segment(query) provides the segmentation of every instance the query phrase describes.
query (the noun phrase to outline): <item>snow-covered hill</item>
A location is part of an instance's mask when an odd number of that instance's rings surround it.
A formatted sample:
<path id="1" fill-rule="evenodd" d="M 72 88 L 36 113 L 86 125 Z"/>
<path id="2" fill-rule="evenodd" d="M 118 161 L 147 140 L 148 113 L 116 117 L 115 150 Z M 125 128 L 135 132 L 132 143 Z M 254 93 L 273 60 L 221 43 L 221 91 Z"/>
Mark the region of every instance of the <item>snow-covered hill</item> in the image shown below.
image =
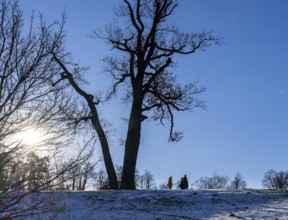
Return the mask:
<path id="1" fill-rule="evenodd" d="M 94 219 L 105 220 L 119 219 L 148 220 L 188 219 L 192 220 L 197 219 L 258 219 L 281 220 L 288 219 L 288 196 L 287 192 L 279 192 L 264 190 L 245 190 L 241 191 L 225 190 L 203 190 L 199 191 L 189 190 L 150 190 L 120 191 L 67 192 L 61 193 L 57 193 L 57 199 L 56 204 L 65 204 L 64 209 L 54 210 L 58 213 L 53 218 L 77 220 L 80 219 L 90 220 Z M 38 219 L 46 219 L 43 215 Z"/>

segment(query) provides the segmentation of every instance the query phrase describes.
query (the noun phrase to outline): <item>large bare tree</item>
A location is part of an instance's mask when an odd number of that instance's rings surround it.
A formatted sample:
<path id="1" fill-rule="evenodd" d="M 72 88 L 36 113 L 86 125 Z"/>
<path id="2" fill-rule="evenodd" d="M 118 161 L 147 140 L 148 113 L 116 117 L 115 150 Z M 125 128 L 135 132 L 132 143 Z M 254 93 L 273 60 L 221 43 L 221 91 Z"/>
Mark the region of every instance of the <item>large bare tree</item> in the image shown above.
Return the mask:
<path id="1" fill-rule="evenodd" d="M 185 111 L 204 107 L 204 102 L 198 99 L 198 95 L 206 90 L 195 83 L 184 85 L 179 84 L 173 71 L 174 66 L 173 63 L 175 55 L 185 55 L 192 54 L 199 50 L 203 50 L 213 44 L 217 44 L 221 42 L 221 38 L 213 36 L 210 32 L 203 31 L 198 33 L 187 33 L 182 31 L 175 25 L 170 25 L 167 21 L 177 7 L 177 0 L 123 0 L 123 4 L 115 10 L 115 14 L 118 19 L 124 18 L 124 22 L 119 25 L 114 23 L 107 26 L 104 32 L 95 31 L 95 37 L 104 39 L 115 50 L 119 52 L 119 55 L 106 57 L 107 70 L 112 76 L 115 81 L 114 86 L 114 90 L 124 82 L 128 82 L 128 89 L 123 101 L 131 103 L 131 110 L 128 123 L 128 128 L 125 146 L 125 153 L 123 167 L 123 174 L 121 184 L 121 189 L 135 189 L 134 176 L 140 142 L 141 132 L 141 126 L 144 121 L 149 118 L 160 121 L 162 125 L 166 119 L 170 124 L 170 141 L 176 141 L 180 140 L 182 136 L 181 132 L 174 131 L 174 111 Z"/>
<path id="2" fill-rule="evenodd" d="M 195 83 L 183 85 L 177 82 L 176 77 L 173 71 L 175 67 L 173 60 L 176 55 L 185 55 L 192 54 L 199 50 L 203 50 L 210 46 L 221 42 L 221 37 L 215 37 L 209 32 L 204 31 L 197 33 L 186 33 L 181 31 L 177 26 L 167 24 L 167 19 L 174 11 L 177 6 L 177 0 L 123 0 L 123 3 L 115 10 L 116 20 L 123 18 L 125 19 L 121 27 L 116 23 L 109 24 L 104 31 L 95 30 L 93 36 L 105 40 L 115 50 L 119 52 L 118 55 L 105 57 L 106 66 L 106 70 L 113 78 L 112 92 L 107 96 L 107 100 L 111 98 L 121 84 L 126 85 L 126 92 L 123 99 L 125 103 L 131 103 L 131 111 L 128 120 L 128 129 L 125 144 L 125 148 L 121 186 L 122 189 L 135 189 L 135 172 L 137 159 L 141 136 L 141 126 L 144 121 L 149 118 L 153 120 L 160 121 L 163 126 L 166 120 L 170 125 L 169 141 L 179 141 L 182 137 L 182 132 L 174 131 L 174 111 L 187 111 L 197 108 L 205 108 L 205 103 L 197 97 L 206 90 Z M 67 79 L 78 94 L 82 96 L 89 107 L 90 111 L 81 117 L 76 122 L 90 120 L 98 135 L 100 140 L 106 168 L 109 178 L 110 187 L 116 189 L 117 187 L 117 180 L 110 152 L 106 134 L 99 118 L 96 107 L 101 101 L 92 95 L 83 90 L 74 78 L 79 69 L 72 67 L 65 57 L 60 57 L 53 53 L 53 56 L 63 70 L 62 79 Z M 70 66 L 70 72 L 67 66 Z"/>
<path id="3" fill-rule="evenodd" d="M 67 172 L 79 163 L 83 163 L 88 159 L 89 155 L 85 155 L 84 150 L 68 165 L 61 170 L 53 172 L 47 179 L 36 186 L 27 187 L 27 178 L 23 178 L 19 176 L 12 181 L 5 179 L 5 174 L 9 173 L 18 172 L 21 168 L 21 162 L 23 162 L 27 151 L 44 152 L 49 156 L 57 158 L 59 148 L 66 146 L 72 141 L 76 134 L 70 126 L 67 126 L 67 110 L 76 108 L 76 100 L 70 90 L 67 83 L 63 81 L 57 83 L 59 76 L 62 71 L 58 64 L 51 57 L 51 51 L 60 56 L 64 54 L 63 42 L 64 42 L 65 33 L 63 29 L 65 21 L 65 16 L 58 22 L 54 22 L 49 24 L 40 16 L 36 18 L 32 16 L 31 20 L 25 25 L 23 13 L 19 7 L 17 1 L 2 0 L 0 3 L 0 183 L 1 187 L 0 192 L 0 220 L 6 212 L 11 218 L 21 215 L 32 208 L 37 209 L 37 207 L 32 205 L 25 209 L 21 207 L 18 209 L 15 205 L 25 198 L 29 193 L 48 188 L 53 185 L 58 176 L 62 173 Z M 31 145 L 23 142 L 21 136 L 23 132 L 30 129 L 41 130 L 42 132 L 41 142 Z M 93 141 L 88 143 L 90 147 Z"/>

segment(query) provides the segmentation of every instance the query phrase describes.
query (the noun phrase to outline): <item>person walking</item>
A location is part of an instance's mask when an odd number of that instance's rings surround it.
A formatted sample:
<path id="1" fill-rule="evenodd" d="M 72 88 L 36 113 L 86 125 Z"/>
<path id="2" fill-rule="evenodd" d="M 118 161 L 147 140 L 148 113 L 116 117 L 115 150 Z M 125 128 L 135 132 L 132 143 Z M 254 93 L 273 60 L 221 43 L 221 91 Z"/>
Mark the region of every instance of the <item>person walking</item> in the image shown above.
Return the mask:
<path id="1" fill-rule="evenodd" d="M 185 173 L 184 177 L 181 178 L 181 179 L 180 186 L 179 184 L 180 189 L 188 189 L 188 182 L 186 174 Z"/>
<path id="2" fill-rule="evenodd" d="M 183 178 L 183 189 L 188 189 L 188 182 L 186 174 L 185 174 Z"/>
<path id="3" fill-rule="evenodd" d="M 172 176 L 170 176 L 168 180 L 167 186 L 170 190 L 171 189 L 173 184 L 172 181 Z"/>

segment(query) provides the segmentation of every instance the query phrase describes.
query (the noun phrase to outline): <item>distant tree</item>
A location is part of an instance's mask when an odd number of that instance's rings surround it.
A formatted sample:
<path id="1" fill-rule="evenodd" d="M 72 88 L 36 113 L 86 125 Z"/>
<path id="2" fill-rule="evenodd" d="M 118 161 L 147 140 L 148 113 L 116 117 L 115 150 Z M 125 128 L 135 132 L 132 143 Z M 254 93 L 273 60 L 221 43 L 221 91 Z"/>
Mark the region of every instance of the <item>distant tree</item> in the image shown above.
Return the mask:
<path id="1" fill-rule="evenodd" d="M 85 163 L 75 166 L 71 169 L 70 169 L 66 175 L 66 181 L 64 182 L 66 186 L 63 188 L 70 189 L 73 191 L 76 190 L 85 190 L 86 184 L 88 179 L 92 174 L 94 166 L 93 167 L 89 161 L 86 161 Z"/>
<path id="2" fill-rule="evenodd" d="M 287 172 L 283 171 L 279 171 L 276 176 L 275 182 L 276 182 L 275 186 L 276 185 L 278 189 L 287 189 L 288 187 L 288 172 L 286 171 Z"/>
<path id="3" fill-rule="evenodd" d="M 6 190 L 7 180 L 7 176 L 6 172 L 8 165 L 12 160 L 12 159 L 8 153 L 4 152 L 3 152 L 1 153 L 0 154 L 0 191 L 2 191 Z"/>
<path id="4" fill-rule="evenodd" d="M 92 187 L 93 185 L 94 189 L 98 190 L 102 190 L 109 189 L 109 183 L 107 175 L 103 169 L 102 169 L 95 171 L 91 177 Z"/>
<path id="5" fill-rule="evenodd" d="M 78 190 L 82 190 L 82 191 L 86 189 L 87 183 L 89 178 L 93 175 L 93 171 L 95 166 L 95 164 L 93 164 L 89 161 L 85 162 L 81 168 L 78 180 L 78 184 L 77 188 Z"/>
<path id="6" fill-rule="evenodd" d="M 27 160 L 26 167 L 27 171 L 28 190 L 30 191 L 34 189 L 34 191 L 37 190 L 37 191 L 41 190 L 41 186 L 45 186 L 45 188 L 49 187 L 44 184 L 49 181 L 49 175 L 50 177 L 49 170 L 49 165 L 50 161 L 48 156 L 40 157 L 35 153 L 31 151 L 30 151 L 27 156 Z"/>
<path id="7" fill-rule="evenodd" d="M 8 190 L 19 190 L 24 191 L 24 188 L 27 174 L 27 170 L 25 165 L 22 161 L 17 158 L 17 159 L 10 157 L 13 155 L 7 154 L 5 155 L 10 155 L 6 159 L 3 154 L 5 154 L 3 153 L 1 154 L 0 155 L 1 159 L 0 160 L 0 191 L 4 192 Z"/>
<path id="8" fill-rule="evenodd" d="M 144 174 L 140 176 L 140 189 L 148 189 L 146 190 L 152 189 L 155 185 L 155 180 L 153 175 L 150 171 L 146 170 L 145 170 Z"/>
<path id="9" fill-rule="evenodd" d="M 192 184 L 194 188 L 195 187 L 199 189 L 209 189 L 209 184 L 210 178 L 208 177 L 201 177 Z M 180 187 L 180 180 L 179 182 L 179 189 Z"/>
<path id="10" fill-rule="evenodd" d="M 229 187 L 229 188 L 234 189 L 246 189 L 247 185 L 246 181 L 244 180 L 243 179 L 242 175 L 240 173 L 236 173 L 236 174 L 232 181 L 230 182 Z"/>
<path id="11" fill-rule="evenodd" d="M 277 173 L 276 171 L 271 169 L 272 170 L 267 171 L 264 175 L 262 182 L 263 187 L 265 188 L 272 189 L 276 189 L 275 180 L 275 176 L 276 178 Z"/>
<path id="12" fill-rule="evenodd" d="M 30 151 L 25 157 L 21 157 L 20 160 L 17 158 L 13 158 L 10 162 L 5 168 L 6 173 L 5 178 L 6 176 L 6 187 L 10 190 L 17 190 L 40 191 L 43 186 L 46 190 L 49 186 L 49 182 L 50 172 L 49 174 L 50 166 L 50 161 L 48 156 L 41 157 L 34 152 Z"/>
<path id="13" fill-rule="evenodd" d="M 272 170 L 267 171 L 264 175 L 262 182 L 262 184 L 264 188 L 273 189 L 287 189 L 288 187 L 288 172 L 283 171 L 275 172 L 277 171 L 270 169 Z"/>
<path id="14" fill-rule="evenodd" d="M 123 167 L 118 165 L 116 165 L 115 170 L 117 178 L 118 183 L 119 187 L 121 185 L 121 181 L 122 177 Z"/>
<path id="15" fill-rule="evenodd" d="M 215 173 L 210 177 L 202 177 L 194 182 L 192 185 L 197 188 L 200 189 L 224 189 L 228 187 L 229 176 L 219 175 Z"/>
<path id="16" fill-rule="evenodd" d="M 139 169 L 136 169 L 135 174 L 135 183 L 136 189 L 139 189 L 140 188 L 141 176 L 139 171 L 137 170 Z M 122 181 L 122 178 L 121 179 Z"/>

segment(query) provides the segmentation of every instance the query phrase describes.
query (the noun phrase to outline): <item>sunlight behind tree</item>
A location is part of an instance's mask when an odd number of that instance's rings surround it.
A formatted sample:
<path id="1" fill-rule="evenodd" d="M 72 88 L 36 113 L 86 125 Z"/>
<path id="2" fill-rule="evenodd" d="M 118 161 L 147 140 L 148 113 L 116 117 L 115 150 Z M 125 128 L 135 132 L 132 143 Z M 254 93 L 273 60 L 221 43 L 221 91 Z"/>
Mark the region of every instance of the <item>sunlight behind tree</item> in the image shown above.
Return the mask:
<path id="1" fill-rule="evenodd" d="M 38 128 L 38 130 L 34 128 L 30 128 L 26 130 L 21 132 L 19 135 L 19 138 L 21 142 L 25 145 L 31 146 L 34 145 L 39 144 L 44 141 L 44 136 L 43 132 L 41 132 Z"/>

